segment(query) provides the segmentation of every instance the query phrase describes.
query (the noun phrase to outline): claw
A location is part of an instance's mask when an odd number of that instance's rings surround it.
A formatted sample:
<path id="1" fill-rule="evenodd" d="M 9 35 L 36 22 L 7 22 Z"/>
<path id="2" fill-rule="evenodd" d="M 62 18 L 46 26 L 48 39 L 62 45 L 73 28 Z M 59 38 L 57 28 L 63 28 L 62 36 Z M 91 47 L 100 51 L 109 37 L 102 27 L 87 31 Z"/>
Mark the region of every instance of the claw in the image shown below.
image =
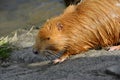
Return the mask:
<path id="1" fill-rule="evenodd" d="M 111 51 L 120 50 L 120 44 L 119 46 L 115 46 L 109 47 L 108 51 Z"/>
<path id="2" fill-rule="evenodd" d="M 67 59 L 58 59 L 60 58 L 53 60 L 53 62 L 54 64 L 61 63 Z"/>
<path id="3" fill-rule="evenodd" d="M 65 56 L 63 56 L 54 60 L 53 61 L 54 64 L 61 63 L 65 61 L 69 56 L 67 55 Z"/>
<path id="4" fill-rule="evenodd" d="M 54 64 L 60 63 L 64 62 L 68 57 L 69 59 L 69 54 L 68 53 L 64 53 L 62 56 L 54 60 L 53 61 Z"/>

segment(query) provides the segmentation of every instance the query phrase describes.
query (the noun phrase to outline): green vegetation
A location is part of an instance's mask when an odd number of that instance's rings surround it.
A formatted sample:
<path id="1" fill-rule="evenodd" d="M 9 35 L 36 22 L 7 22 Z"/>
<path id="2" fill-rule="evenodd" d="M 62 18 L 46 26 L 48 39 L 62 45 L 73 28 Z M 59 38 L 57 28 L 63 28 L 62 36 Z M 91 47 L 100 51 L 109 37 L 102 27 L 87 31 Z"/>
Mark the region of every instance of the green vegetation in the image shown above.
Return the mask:
<path id="1" fill-rule="evenodd" d="M 0 60 L 4 60 L 8 58 L 9 58 L 11 50 L 12 51 L 13 50 L 7 39 L 7 37 L 5 38 L 1 38 L 0 41 Z"/>

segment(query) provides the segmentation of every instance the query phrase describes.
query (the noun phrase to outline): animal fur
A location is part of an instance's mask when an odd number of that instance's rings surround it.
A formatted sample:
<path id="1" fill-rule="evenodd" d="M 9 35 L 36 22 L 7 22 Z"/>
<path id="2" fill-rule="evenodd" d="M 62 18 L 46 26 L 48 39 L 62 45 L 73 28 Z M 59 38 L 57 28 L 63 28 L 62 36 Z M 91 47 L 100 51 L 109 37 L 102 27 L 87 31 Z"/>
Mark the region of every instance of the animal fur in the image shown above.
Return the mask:
<path id="1" fill-rule="evenodd" d="M 57 53 L 54 54 L 56 54 L 60 51 L 65 50 L 64 54 L 58 59 L 57 58 L 56 62 L 64 61 L 68 56 L 86 51 L 92 48 L 95 48 L 99 46 L 102 47 L 111 46 L 116 44 L 119 43 L 120 39 L 120 0 L 84 0 L 78 5 L 70 5 L 64 12 L 64 13 L 47 21 L 39 31 L 36 41 L 35 48 L 38 51 L 51 50 Z"/>

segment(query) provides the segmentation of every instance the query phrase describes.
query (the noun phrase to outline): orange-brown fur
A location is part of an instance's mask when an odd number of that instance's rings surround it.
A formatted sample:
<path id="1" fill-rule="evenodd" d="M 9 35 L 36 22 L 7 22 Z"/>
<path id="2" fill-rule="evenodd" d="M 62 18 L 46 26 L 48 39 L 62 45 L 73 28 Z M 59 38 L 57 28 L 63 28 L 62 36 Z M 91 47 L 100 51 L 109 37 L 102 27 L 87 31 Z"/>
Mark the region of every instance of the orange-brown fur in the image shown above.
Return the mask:
<path id="1" fill-rule="evenodd" d="M 53 51 L 58 52 L 62 50 L 65 50 L 65 52 L 61 58 L 66 57 L 67 57 L 70 55 L 79 53 L 85 51 L 89 50 L 91 48 L 95 48 L 99 46 L 103 47 L 107 46 L 111 46 L 116 44 L 119 42 L 120 36 L 120 1 L 118 0 L 84 0 L 78 5 L 70 5 L 64 12 L 64 13 L 57 17 L 55 17 L 46 22 L 40 30 L 37 36 L 35 47 L 38 51 L 49 49 Z M 49 48 L 52 47 L 52 49 Z M 48 39 L 49 38 L 51 39 Z"/>

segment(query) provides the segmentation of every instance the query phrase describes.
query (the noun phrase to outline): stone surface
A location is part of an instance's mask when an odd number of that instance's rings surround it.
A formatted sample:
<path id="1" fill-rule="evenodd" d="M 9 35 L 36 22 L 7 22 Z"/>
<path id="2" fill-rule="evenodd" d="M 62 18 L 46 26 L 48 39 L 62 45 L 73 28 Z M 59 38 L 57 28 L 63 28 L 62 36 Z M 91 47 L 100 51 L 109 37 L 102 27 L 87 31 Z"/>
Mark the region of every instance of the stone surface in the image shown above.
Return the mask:
<path id="1" fill-rule="evenodd" d="M 27 48 L 17 51 L 13 52 L 11 57 L 13 62 L 13 64 L 7 67 L 0 67 L 0 80 L 120 80 L 116 76 L 107 74 L 105 73 L 106 69 L 110 66 L 119 64 L 120 60 L 120 51 L 114 51 L 110 52 L 103 50 L 91 50 L 82 54 L 77 55 L 73 56 L 68 60 L 62 63 L 54 65 L 55 64 L 50 64 L 46 61 L 42 60 L 43 56 L 39 56 L 32 53 L 31 48 Z M 26 62 L 27 64 L 27 65 L 25 64 Z"/>
<path id="2" fill-rule="evenodd" d="M 120 64 L 116 65 L 114 65 L 107 68 L 106 72 L 109 74 L 114 75 L 120 77 Z"/>

